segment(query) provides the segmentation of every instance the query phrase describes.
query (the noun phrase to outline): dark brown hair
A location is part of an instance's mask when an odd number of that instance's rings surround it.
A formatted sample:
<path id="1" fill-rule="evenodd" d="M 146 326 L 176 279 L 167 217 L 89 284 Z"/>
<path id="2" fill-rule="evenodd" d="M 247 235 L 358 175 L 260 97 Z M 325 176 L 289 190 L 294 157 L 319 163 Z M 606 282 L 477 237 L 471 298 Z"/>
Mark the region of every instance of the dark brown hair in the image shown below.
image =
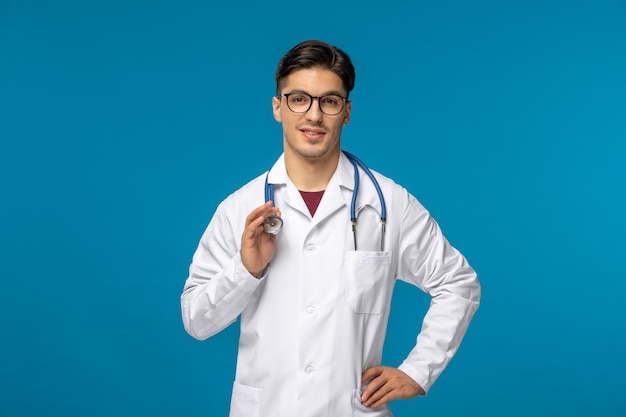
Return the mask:
<path id="1" fill-rule="evenodd" d="M 276 73 L 276 80 L 277 94 L 280 94 L 283 82 L 287 76 L 298 70 L 318 67 L 324 69 L 328 69 L 340 77 L 348 95 L 350 91 L 354 88 L 355 80 L 355 69 L 348 55 L 340 49 L 318 40 L 308 40 L 300 43 L 287 52 L 279 62 Z"/>

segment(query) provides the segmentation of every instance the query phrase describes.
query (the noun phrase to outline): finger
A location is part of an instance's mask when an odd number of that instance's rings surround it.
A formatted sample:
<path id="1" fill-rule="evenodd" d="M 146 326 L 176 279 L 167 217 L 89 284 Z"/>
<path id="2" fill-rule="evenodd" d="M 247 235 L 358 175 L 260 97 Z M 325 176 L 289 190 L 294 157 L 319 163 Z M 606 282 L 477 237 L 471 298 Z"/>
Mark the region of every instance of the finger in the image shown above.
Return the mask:
<path id="1" fill-rule="evenodd" d="M 362 404 L 364 405 L 371 408 L 376 408 L 384 405 L 388 403 L 393 400 L 397 399 L 402 398 L 402 397 L 396 394 L 396 390 L 390 390 L 383 395 L 379 398 L 375 400 L 373 399 L 366 404 Z"/>
<path id="2" fill-rule="evenodd" d="M 246 221 L 246 226 L 250 224 L 252 222 L 258 219 L 259 216 L 263 216 L 264 212 L 265 212 L 272 207 L 272 203 L 273 202 L 269 201 L 256 208 L 247 216 Z M 266 215 L 264 216 L 264 217 L 268 216 Z"/>
<path id="3" fill-rule="evenodd" d="M 257 233 L 257 229 L 261 226 L 266 216 L 261 215 L 260 213 L 256 213 L 256 216 L 252 217 L 255 213 L 251 213 L 246 220 L 245 233 L 246 237 L 250 238 L 254 237 Z"/>
<path id="4" fill-rule="evenodd" d="M 425 393 L 421 386 L 407 376 L 406 378 L 389 378 L 385 385 L 378 390 L 376 392 L 365 405 L 374 408 L 379 407 L 393 400 L 412 398 Z"/>
<path id="5" fill-rule="evenodd" d="M 247 237 L 249 238 L 253 238 L 258 234 L 259 230 L 259 228 L 263 226 L 262 225 L 264 221 L 264 217 L 262 216 L 258 216 L 258 217 L 249 222 L 246 228 Z"/>
<path id="6" fill-rule="evenodd" d="M 417 386 L 410 386 L 412 385 L 407 383 L 391 380 L 380 391 L 384 391 L 384 395 L 380 396 L 377 400 L 371 400 L 369 406 L 375 408 L 383 405 L 393 400 L 412 398 L 420 394 L 421 387 Z"/>
<path id="7" fill-rule="evenodd" d="M 373 407 L 383 399 L 387 394 L 393 390 L 393 388 L 389 381 L 383 380 L 380 376 L 372 381 L 372 383 L 377 383 L 377 388 L 372 391 L 363 401 L 362 399 L 362 404 L 368 407 Z M 371 382 L 367 389 L 370 390 Z"/>
<path id="8" fill-rule="evenodd" d="M 264 231 L 261 227 L 265 219 L 269 216 L 281 212 L 276 208 L 271 206 L 271 202 L 268 202 L 263 205 L 258 207 L 251 212 L 246 218 L 244 238 L 247 239 L 253 239 L 260 234 Z"/>
<path id="9" fill-rule="evenodd" d="M 262 222 L 269 217 L 273 215 L 275 215 L 280 216 L 279 211 L 277 208 L 270 206 L 262 210 L 259 214 L 260 219 L 261 217 L 261 222 Z M 254 221 L 258 220 L 258 216 L 257 218 L 252 221 Z"/>
<path id="10" fill-rule="evenodd" d="M 367 386 L 363 391 L 361 396 L 361 400 L 363 404 L 365 404 L 372 401 L 372 397 L 379 399 L 375 394 L 386 384 L 387 380 L 381 373 L 370 380 L 369 384 Z"/>
<path id="11" fill-rule="evenodd" d="M 384 368 L 381 366 L 374 366 L 367 368 L 362 374 L 362 383 L 365 383 L 369 380 L 381 374 L 382 373 Z"/>

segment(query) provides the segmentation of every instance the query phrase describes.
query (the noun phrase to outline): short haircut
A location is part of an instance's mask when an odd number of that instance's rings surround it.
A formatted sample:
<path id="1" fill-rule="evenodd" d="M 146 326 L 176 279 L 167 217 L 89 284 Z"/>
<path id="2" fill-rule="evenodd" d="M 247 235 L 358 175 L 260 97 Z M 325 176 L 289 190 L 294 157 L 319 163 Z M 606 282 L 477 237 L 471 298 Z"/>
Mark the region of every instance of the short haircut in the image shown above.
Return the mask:
<path id="1" fill-rule="evenodd" d="M 355 82 L 355 69 L 348 55 L 340 49 L 325 42 L 317 40 L 308 40 L 300 43 L 287 52 L 279 62 L 276 73 L 276 81 L 277 95 L 280 95 L 285 79 L 293 72 L 303 69 L 318 68 L 330 70 L 338 76 L 342 81 L 347 95 L 353 90 Z"/>

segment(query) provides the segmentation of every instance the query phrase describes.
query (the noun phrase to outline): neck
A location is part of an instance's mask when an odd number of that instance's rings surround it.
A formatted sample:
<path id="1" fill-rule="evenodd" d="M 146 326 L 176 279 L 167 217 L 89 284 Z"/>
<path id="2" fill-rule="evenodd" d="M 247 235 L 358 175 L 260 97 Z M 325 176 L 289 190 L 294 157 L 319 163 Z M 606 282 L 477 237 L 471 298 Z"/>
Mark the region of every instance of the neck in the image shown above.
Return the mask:
<path id="1" fill-rule="evenodd" d="M 328 184 L 337 167 L 339 159 L 339 152 L 326 158 L 305 158 L 300 156 L 292 155 L 285 153 L 285 162 L 287 174 L 298 190 L 307 192 L 324 191 Z"/>

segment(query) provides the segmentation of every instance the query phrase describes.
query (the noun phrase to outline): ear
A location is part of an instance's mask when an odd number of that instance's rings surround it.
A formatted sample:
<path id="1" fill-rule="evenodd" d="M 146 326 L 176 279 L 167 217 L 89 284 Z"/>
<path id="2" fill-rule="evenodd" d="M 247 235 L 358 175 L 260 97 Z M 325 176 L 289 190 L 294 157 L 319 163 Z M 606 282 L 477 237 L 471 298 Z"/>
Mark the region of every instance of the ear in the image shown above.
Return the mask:
<path id="1" fill-rule="evenodd" d="M 281 111 L 281 98 L 279 97 L 272 97 L 272 102 L 273 114 L 276 121 L 280 123 L 282 122 Z"/>
<path id="2" fill-rule="evenodd" d="M 344 111 L 343 126 L 347 125 L 350 120 L 351 116 L 351 112 L 352 102 L 351 100 L 347 100 L 346 103 Z"/>

